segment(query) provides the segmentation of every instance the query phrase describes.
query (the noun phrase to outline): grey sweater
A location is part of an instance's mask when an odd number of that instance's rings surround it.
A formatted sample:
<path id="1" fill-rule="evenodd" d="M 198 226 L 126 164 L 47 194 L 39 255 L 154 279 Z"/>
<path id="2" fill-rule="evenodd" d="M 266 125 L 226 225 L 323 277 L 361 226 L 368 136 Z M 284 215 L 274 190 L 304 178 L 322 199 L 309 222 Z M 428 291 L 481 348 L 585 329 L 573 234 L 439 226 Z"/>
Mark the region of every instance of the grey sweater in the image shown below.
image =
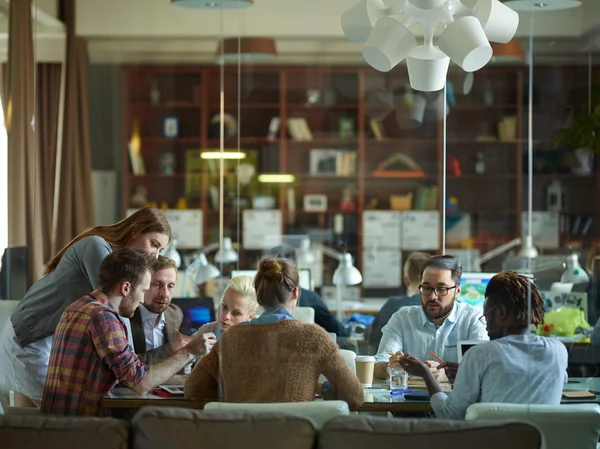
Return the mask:
<path id="1" fill-rule="evenodd" d="M 84 238 L 70 247 L 65 253 L 54 271 L 33 284 L 11 316 L 11 321 L 20 344 L 23 347 L 53 335 L 57 324 L 63 312 L 72 302 L 89 293 L 97 286 L 101 261 L 112 251 L 111 247 L 103 238 L 96 236 L 90 236 Z"/>

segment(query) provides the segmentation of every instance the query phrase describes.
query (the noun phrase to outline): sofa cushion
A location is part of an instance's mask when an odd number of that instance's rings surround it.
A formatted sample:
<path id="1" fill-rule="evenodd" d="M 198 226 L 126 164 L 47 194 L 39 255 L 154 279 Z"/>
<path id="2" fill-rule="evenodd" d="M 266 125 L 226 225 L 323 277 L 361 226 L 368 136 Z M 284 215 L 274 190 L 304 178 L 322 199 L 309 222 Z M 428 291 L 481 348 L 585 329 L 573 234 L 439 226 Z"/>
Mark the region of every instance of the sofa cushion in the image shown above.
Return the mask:
<path id="1" fill-rule="evenodd" d="M 139 411 L 132 421 L 133 431 L 133 449 L 162 449 L 173 447 L 180 449 L 200 449 L 204 448 L 235 449 L 263 449 L 270 447 L 281 449 L 313 449 L 316 439 L 316 431 L 311 423 L 307 419 L 291 415 L 271 412 L 204 411 L 182 408 L 148 407 Z"/>
<path id="2" fill-rule="evenodd" d="M 129 423 L 111 418 L 80 418 L 37 416 L 33 415 L 0 415 L 0 448 L 5 449 L 63 449 L 67 448 L 80 449 L 127 449 L 129 441 Z"/>
<path id="3" fill-rule="evenodd" d="M 402 447 L 460 448 L 477 447 L 489 449 L 539 449 L 541 445 L 541 436 L 536 427 L 525 423 L 488 423 L 480 422 L 475 426 L 468 422 L 431 419 L 390 419 L 361 416 L 335 418 L 325 425 L 319 435 L 319 449 L 360 449 L 380 447 Z"/>

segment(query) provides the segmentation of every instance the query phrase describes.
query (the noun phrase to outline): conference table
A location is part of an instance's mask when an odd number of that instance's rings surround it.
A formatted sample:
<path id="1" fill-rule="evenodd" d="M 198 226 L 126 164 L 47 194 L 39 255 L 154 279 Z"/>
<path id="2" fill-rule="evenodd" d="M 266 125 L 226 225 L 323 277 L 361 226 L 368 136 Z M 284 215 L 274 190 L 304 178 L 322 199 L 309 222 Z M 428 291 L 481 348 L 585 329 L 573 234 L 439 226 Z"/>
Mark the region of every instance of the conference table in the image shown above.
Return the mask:
<path id="1" fill-rule="evenodd" d="M 139 395 L 128 388 L 114 388 L 112 397 L 106 396 L 101 400 L 101 407 L 105 416 L 118 416 L 131 415 L 137 410 L 145 406 L 182 407 L 196 409 L 202 409 L 205 404 L 191 401 L 181 395 L 165 396 L 151 393 L 143 395 Z M 363 405 L 354 411 L 363 412 L 389 412 L 398 414 L 423 413 L 432 411 L 429 400 L 421 400 L 407 399 L 402 395 L 391 395 L 387 383 L 375 383 L 372 388 L 364 388 L 365 398 Z M 578 398 L 562 399 L 561 404 L 600 403 L 600 378 L 569 378 L 568 382 L 564 387 L 564 392 L 575 391 L 589 391 L 597 396 L 593 398 Z"/>

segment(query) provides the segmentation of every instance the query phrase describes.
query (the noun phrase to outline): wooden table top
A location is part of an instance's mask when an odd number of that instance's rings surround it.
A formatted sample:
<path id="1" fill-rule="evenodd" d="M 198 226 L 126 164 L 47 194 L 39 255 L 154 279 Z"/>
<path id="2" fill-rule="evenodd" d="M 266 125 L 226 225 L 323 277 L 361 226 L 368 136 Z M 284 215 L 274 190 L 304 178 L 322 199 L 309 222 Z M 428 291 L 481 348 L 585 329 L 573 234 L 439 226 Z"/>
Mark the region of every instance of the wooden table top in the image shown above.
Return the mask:
<path id="1" fill-rule="evenodd" d="M 203 409 L 205 403 L 199 403 L 180 397 L 163 397 L 152 394 L 139 395 L 127 388 L 116 388 L 114 392 L 115 397 L 106 397 L 101 400 L 101 407 L 109 416 L 113 409 L 137 409 L 146 406 L 183 407 L 197 409 Z M 375 384 L 373 388 L 365 390 L 365 401 L 361 407 L 352 411 L 365 412 L 392 412 L 399 413 L 432 412 L 429 400 L 407 400 L 401 395 L 392 397 L 384 384 Z M 600 378 L 570 378 L 564 389 L 566 391 L 583 391 L 588 390 L 600 395 Z M 600 403 L 600 396 L 593 399 L 563 399 L 562 404 L 587 403 Z"/>

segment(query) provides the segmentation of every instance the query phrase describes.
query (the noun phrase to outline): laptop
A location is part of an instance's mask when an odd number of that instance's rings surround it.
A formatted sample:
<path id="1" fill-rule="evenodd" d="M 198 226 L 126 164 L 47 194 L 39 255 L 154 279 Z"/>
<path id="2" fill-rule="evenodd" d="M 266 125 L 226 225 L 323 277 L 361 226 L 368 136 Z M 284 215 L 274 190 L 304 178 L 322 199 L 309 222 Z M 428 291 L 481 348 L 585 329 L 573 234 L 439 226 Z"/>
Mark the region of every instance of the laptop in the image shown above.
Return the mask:
<path id="1" fill-rule="evenodd" d="M 215 308 L 213 298 L 207 297 L 197 297 L 193 298 L 173 298 L 172 303 L 180 307 L 183 313 L 183 319 L 182 324 L 179 330 L 182 334 L 190 335 L 199 329 L 203 325 L 216 320 Z"/>
<path id="2" fill-rule="evenodd" d="M 459 363 L 461 362 L 463 357 L 467 350 L 476 345 L 482 343 L 487 342 L 484 340 L 466 340 L 462 341 L 458 341 L 457 344 L 457 362 Z"/>

